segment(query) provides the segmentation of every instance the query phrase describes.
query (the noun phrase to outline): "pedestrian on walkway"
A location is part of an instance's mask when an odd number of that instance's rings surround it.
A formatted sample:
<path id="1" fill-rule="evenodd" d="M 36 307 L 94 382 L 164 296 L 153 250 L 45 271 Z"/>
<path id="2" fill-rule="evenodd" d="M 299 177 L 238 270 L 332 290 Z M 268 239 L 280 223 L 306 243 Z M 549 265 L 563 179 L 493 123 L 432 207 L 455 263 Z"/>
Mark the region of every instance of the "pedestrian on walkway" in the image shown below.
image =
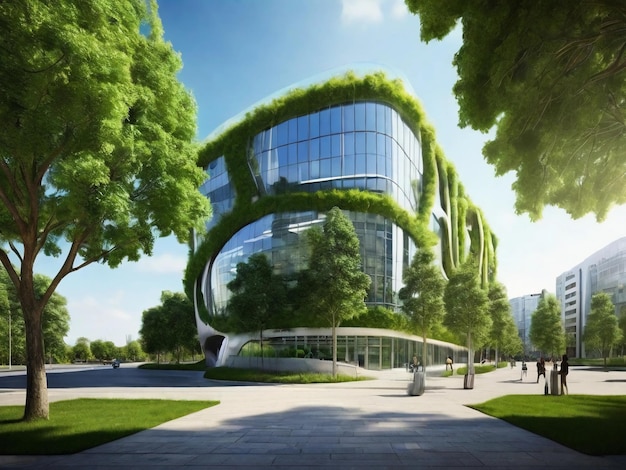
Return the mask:
<path id="1" fill-rule="evenodd" d="M 537 362 L 537 383 L 539 382 L 539 378 L 542 374 L 543 376 L 545 381 L 546 378 L 545 361 L 543 357 L 541 357 Z"/>
<path id="2" fill-rule="evenodd" d="M 561 395 L 568 394 L 567 381 L 567 377 L 569 369 L 568 358 L 565 353 L 562 357 L 561 367 L 559 372 L 561 380 Z"/>
<path id="3" fill-rule="evenodd" d="M 522 363 L 521 375 L 520 380 L 522 380 L 524 379 L 522 378 L 527 376 L 527 366 L 524 360 Z"/>
<path id="4" fill-rule="evenodd" d="M 447 372 L 449 366 L 451 372 L 452 370 L 453 372 L 453 359 L 450 357 L 452 356 L 447 356 L 446 363 L 446 370 Z"/>

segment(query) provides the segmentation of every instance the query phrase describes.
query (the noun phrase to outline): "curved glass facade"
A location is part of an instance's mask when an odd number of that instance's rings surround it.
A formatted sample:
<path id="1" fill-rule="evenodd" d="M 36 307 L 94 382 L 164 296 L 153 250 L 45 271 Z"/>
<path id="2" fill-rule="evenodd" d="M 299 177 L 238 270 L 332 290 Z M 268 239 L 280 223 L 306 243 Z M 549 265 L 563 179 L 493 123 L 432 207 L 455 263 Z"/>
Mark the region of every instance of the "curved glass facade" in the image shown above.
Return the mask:
<path id="1" fill-rule="evenodd" d="M 250 172 L 256 183 L 260 196 L 295 191 L 314 192 L 329 189 L 358 189 L 390 195 L 405 210 L 414 213 L 418 207 L 423 168 L 419 140 L 392 107 L 379 102 L 359 102 L 335 106 L 284 121 L 254 136 L 249 152 L 248 167 L 240 170 Z M 264 252 L 278 274 L 292 274 L 306 267 L 304 245 L 300 239 L 301 232 L 324 221 L 324 214 L 307 211 L 267 215 L 238 231 L 221 249 L 205 276 L 203 294 L 210 313 L 224 313 L 230 294 L 226 286 L 234 277 L 237 264 L 246 261 L 251 254 Z M 396 309 L 398 305 L 397 293 L 402 286 L 402 274 L 415 252 L 415 244 L 400 228 L 380 215 L 345 211 L 352 221 L 360 241 L 363 270 L 373 280 L 366 303 Z M 222 156 L 209 165 L 206 172 L 211 176 L 199 189 L 211 199 L 214 216 L 206 228 L 214 226 L 222 215 L 232 209 L 235 197 Z"/>
<path id="2" fill-rule="evenodd" d="M 423 170 L 419 140 L 394 109 L 383 103 L 371 102 L 361 102 L 330 107 L 311 114 L 287 120 L 256 135 L 253 140 L 253 150 L 250 165 L 254 170 L 261 194 L 278 194 L 290 190 L 313 192 L 328 189 L 358 189 L 387 194 L 393 197 L 403 209 L 415 212 L 418 206 Z"/>

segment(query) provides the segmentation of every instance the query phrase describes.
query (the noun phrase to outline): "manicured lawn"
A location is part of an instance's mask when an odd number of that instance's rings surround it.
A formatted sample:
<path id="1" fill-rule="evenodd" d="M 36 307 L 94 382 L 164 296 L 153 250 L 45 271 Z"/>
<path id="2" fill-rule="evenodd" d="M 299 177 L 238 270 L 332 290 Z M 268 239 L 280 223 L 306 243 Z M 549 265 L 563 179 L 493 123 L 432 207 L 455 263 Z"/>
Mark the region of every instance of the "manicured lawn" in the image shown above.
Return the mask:
<path id="1" fill-rule="evenodd" d="M 370 380 L 371 378 L 360 376 L 356 378 L 349 376 L 338 374 L 335 380 L 328 374 L 304 372 L 275 372 L 252 369 L 245 369 L 222 367 L 211 368 L 206 370 L 204 377 L 208 379 L 236 381 L 272 383 L 306 384 L 311 383 L 331 383 L 346 382 L 362 380 Z"/>
<path id="2" fill-rule="evenodd" d="M 590 455 L 626 455 L 625 437 L 626 433 L 626 395 L 616 396 L 572 395 L 563 396 L 525 395 L 510 395 L 501 397 L 470 407 L 508 422 L 516 426 L 558 442 L 568 447 Z"/>
<path id="3" fill-rule="evenodd" d="M 45 455 L 74 453 L 103 444 L 158 425 L 164 422 L 216 405 L 219 401 L 196 401 L 145 399 L 78 399 L 50 403 L 50 419 L 46 421 L 21 422 L 24 411 L 24 406 L 0 406 L 0 455 Z"/>

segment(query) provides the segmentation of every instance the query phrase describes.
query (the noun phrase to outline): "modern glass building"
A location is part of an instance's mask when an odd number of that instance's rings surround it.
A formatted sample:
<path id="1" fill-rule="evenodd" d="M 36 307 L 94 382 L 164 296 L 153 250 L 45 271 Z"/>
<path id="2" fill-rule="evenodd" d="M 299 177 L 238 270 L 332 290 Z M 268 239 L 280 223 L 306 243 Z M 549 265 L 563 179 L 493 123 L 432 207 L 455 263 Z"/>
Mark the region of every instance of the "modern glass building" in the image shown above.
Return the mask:
<path id="1" fill-rule="evenodd" d="M 511 307 L 511 312 L 517 327 L 519 336 L 522 341 L 523 347 L 523 357 L 534 356 L 536 355 L 534 348 L 530 341 L 529 336 L 532 315 L 535 311 L 541 298 L 545 295 L 546 291 L 545 290 L 538 294 L 531 294 L 509 299 L 509 303 Z"/>
<path id="2" fill-rule="evenodd" d="M 402 285 L 402 274 L 418 249 L 434 249 L 444 275 L 469 257 L 475 258 L 483 284 L 495 278 L 495 240 L 479 209 L 468 199 L 452 165 L 445 159 L 415 97 L 407 89 L 406 82 L 379 71 L 361 74 L 351 71 L 344 74 L 328 76 L 306 86 L 300 84 L 254 107 L 209 136 L 200 154 L 200 164 L 207 170 L 207 179 L 200 189 L 211 201 L 214 216 L 207 223 L 207 234 L 196 234 L 186 275 L 186 291 L 195 300 L 199 337 L 208 362 L 221 365 L 230 357 L 243 354 L 249 345 L 259 341 L 258 332 L 241 336 L 218 330 L 220 316 L 228 315 L 228 282 L 234 278 L 237 264 L 245 261 L 254 253 L 265 253 L 277 274 L 292 276 L 307 267 L 307 251 L 301 234 L 310 228 L 324 223 L 326 211 L 339 206 L 353 223 L 360 242 L 363 270 L 372 280 L 365 304 L 400 311 L 398 293 Z M 399 367 L 420 350 L 422 338 L 398 332 L 362 328 L 338 329 L 342 360 L 372 369 Z M 296 329 L 274 329 L 263 332 L 263 337 L 276 350 L 296 344 L 310 351 L 326 349 L 330 343 L 330 330 L 308 335 L 305 323 Z M 432 342 L 429 363 L 443 363 L 448 353 L 461 360 L 465 349 L 446 343 Z"/>
<path id="3" fill-rule="evenodd" d="M 622 237 L 591 255 L 582 262 L 561 274 L 556 280 L 556 295 L 561 303 L 562 319 L 568 339 L 568 354 L 572 357 L 587 357 L 583 339 L 584 328 L 591 309 L 591 297 L 598 292 L 604 292 L 610 295 L 615 306 L 615 314 L 619 315 L 626 310 L 626 237 Z"/>

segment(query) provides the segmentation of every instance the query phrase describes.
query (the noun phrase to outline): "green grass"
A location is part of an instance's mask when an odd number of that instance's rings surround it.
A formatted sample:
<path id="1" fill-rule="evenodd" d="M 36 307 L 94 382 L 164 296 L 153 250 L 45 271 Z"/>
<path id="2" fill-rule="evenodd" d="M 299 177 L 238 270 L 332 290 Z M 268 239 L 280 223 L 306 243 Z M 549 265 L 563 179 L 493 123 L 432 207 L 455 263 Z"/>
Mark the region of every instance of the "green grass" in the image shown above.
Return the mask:
<path id="1" fill-rule="evenodd" d="M 0 406 L 0 455 L 38 455 L 71 454 L 121 438 L 155 426 L 167 421 L 216 405 L 219 401 L 196 401 L 145 399 L 78 399 L 50 403 L 50 420 L 22 421 L 24 406 Z"/>
<path id="2" fill-rule="evenodd" d="M 626 455 L 626 447 L 623 440 L 626 435 L 626 395 L 616 396 L 572 395 L 563 396 L 509 395 L 490 400 L 470 407 L 562 444 L 568 447 L 590 455 Z"/>
<path id="3" fill-rule="evenodd" d="M 274 383 L 299 384 L 320 383 L 332 383 L 347 382 L 365 380 L 370 380 L 371 378 L 363 376 L 355 378 L 350 376 L 339 374 L 334 380 L 330 374 L 303 372 L 287 372 L 265 371 L 253 369 L 246 369 L 222 367 L 217 367 L 206 370 L 204 377 L 208 379 L 251 382 Z"/>

